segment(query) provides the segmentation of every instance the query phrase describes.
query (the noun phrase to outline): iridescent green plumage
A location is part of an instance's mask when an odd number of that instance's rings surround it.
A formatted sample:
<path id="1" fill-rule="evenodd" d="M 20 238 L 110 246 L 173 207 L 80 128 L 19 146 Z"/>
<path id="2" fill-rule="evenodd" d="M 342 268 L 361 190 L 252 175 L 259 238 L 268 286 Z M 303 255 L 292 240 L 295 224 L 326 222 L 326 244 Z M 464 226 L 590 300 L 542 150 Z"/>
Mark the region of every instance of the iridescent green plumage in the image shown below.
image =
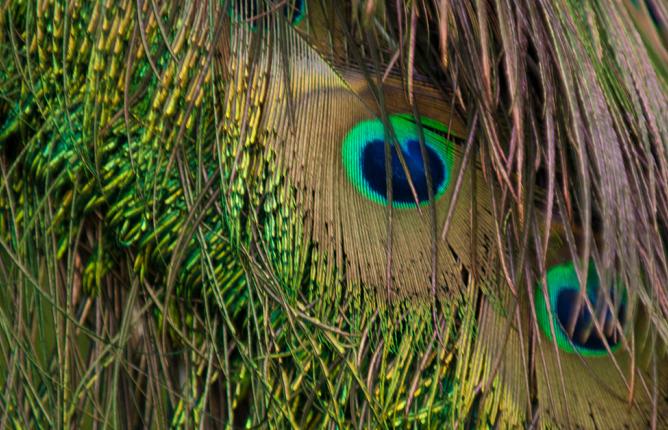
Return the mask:
<path id="1" fill-rule="evenodd" d="M 665 65 L 665 6 L 658 4 L 649 29 L 646 6 L 620 7 L 605 1 L 551 2 L 310 2 L 228 1 L 216 2 L 48 2 L 7 1 L 0 14 L 0 261 L 1 305 L 2 423 L 18 427 L 140 427 L 195 426 L 344 428 L 435 427 L 565 427 L 664 426 L 668 420 L 666 356 L 668 321 L 665 233 L 668 216 L 668 116 Z M 544 312 L 556 267 L 585 261 L 625 287 L 628 318 L 618 322 L 615 350 L 592 358 L 570 350 L 547 333 Z M 363 124 L 375 124 L 371 141 L 382 141 L 385 168 L 400 169 L 395 190 L 418 197 L 422 204 L 391 205 L 350 179 L 345 142 Z M 425 161 L 435 153 L 443 163 L 443 179 Z M 402 149 L 413 165 L 393 161 L 391 147 Z M 389 173 L 378 167 L 374 180 L 380 190 Z"/>

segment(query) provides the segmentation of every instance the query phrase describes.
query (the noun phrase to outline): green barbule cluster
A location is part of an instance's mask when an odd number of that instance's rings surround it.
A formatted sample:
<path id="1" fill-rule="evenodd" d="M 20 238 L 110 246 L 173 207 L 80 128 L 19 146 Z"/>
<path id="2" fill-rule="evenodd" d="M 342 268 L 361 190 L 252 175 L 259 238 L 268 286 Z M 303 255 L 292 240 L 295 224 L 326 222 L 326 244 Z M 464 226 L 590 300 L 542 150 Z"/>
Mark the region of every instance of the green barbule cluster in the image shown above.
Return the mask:
<path id="1" fill-rule="evenodd" d="M 50 38 L 53 43 L 37 43 L 29 51 L 23 66 L 36 68 L 22 89 L 27 105 L 13 107 L 4 120 L 2 145 L 7 150 L 18 143 L 18 136 L 30 135 L 24 147 L 10 149 L 20 157 L 22 171 L 14 170 L 13 189 L 44 190 L 42 195 L 22 196 L 33 200 L 36 206 L 47 196 L 56 208 L 48 227 L 59 238 L 58 257 L 63 257 L 78 233 L 77 226 L 85 220 L 103 218 L 104 232 L 97 251 L 92 252 L 84 267 L 86 289 L 90 294 L 99 289 L 101 276 L 113 264 L 110 260 L 119 250 L 128 249 L 134 257 L 133 268 L 143 279 L 147 271 L 168 267 L 176 247 L 181 246 L 182 262 L 176 278 L 181 294 L 190 295 L 192 286 L 202 282 L 202 269 L 197 263 L 201 250 L 199 240 L 206 244 L 207 251 L 217 263 L 212 276 L 225 285 L 233 279 L 242 281 L 241 270 L 230 247 L 218 232 L 223 221 L 210 206 L 201 216 L 209 228 L 197 237 L 182 237 L 191 208 L 195 205 L 206 180 L 217 169 L 217 160 L 209 155 L 215 150 L 210 143 L 201 143 L 213 131 L 207 127 L 211 103 L 202 103 L 203 91 L 196 92 L 194 78 L 207 79 L 205 75 L 194 75 L 203 69 L 192 66 L 205 61 L 203 36 L 194 33 L 182 45 L 182 58 L 173 58 L 165 48 L 152 50 L 153 61 L 160 70 L 160 78 L 155 75 L 138 39 L 131 43 L 132 7 L 127 3 L 115 6 L 99 3 L 74 6 L 68 20 L 69 40 L 65 54 L 61 50 L 64 39 L 61 2 L 52 2 L 36 21 L 37 42 Z M 182 186 L 183 174 L 193 186 L 192 196 L 186 197 Z M 148 41 L 155 47 L 160 36 L 153 25 Z M 125 113 L 126 91 L 128 96 L 138 99 Z M 108 33 L 106 37 L 97 38 L 92 30 Z M 13 219 L 20 221 L 23 217 L 19 208 Z M 122 62 L 129 57 L 133 64 L 130 69 Z"/>

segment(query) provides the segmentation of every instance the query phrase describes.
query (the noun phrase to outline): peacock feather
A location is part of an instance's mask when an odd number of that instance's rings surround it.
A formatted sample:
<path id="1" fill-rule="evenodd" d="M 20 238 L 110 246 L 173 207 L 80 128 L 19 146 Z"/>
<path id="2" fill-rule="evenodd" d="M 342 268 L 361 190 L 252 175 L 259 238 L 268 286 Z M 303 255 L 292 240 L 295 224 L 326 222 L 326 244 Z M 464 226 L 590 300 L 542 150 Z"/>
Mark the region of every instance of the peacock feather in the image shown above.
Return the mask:
<path id="1" fill-rule="evenodd" d="M 665 428 L 668 422 L 668 8 L 664 1 L 550 0 L 431 0 L 381 1 L 280 0 L 161 1 L 9 0 L 0 5 L 0 232 L 0 427 L 18 428 Z"/>

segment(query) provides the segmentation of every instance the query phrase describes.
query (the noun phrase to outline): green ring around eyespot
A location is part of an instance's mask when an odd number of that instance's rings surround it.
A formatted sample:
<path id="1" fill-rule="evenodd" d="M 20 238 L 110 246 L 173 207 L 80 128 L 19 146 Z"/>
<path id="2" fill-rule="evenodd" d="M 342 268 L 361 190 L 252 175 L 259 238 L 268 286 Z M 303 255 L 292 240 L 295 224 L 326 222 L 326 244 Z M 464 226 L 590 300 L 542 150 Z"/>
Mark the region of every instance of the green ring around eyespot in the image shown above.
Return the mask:
<path id="1" fill-rule="evenodd" d="M 307 0 L 303 0 L 302 5 L 302 7 L 298 14 L 296 18 L 294 16 L 291 23 L 292 26 L 296 26 L 300 24 L 303 20 L 307 13 Z"/>
<path id="2" fill-rule="evenodd" d="M 372 140 L 385 140 L 385 129 L 381 120 L 377 119 L 360 121 L 346 134 L 342 146 L 342 158 L 347 177 L 354 186 L 363 196 L 376 203 L 383 205 L 387 204 L 385 197 L 373 190 L 363 176 L 361 168 L 364 144 Z M 440 158 L 444 166 L 444 180 L 434 194 L 434 201 L 438 200 L 447 190 L 454 165 L 454 143 L 448 140 L 442 136 L 423 127 L 424 143 L 434 151 Z M 418 140 L 419 132 L 418 126 L 414 121 L 408 120 L 406 114 L 389 115 L 389 120 L 401 148 L 406 151 L 406 145 L 409 140 Z M 409 203 L 393 201 L 392 206 L 399 209 L 408 209 L 417 207 L 415 203 Z M 430 123 L 437 123 L 446 130 L 445 125 L 429 118 Z M 420 206 L 427 206 L 429 201 L 420 202 Z"/>
<path id="3" fill-rule="evenodd" d="M 556 311 L 558 295 L 560 290 L 559 286 L 567 285 L 574 286 L 579 289 L 579 282 L 576 270 L 572 262 L 551 266 L 546 275 L 546 282 L 550 305 L 552 311 L 551 316 L 548 311 L 545 299 L 540 283 L 537 286 L 535 296 L 535 302 L 538 324 L 543 332 L 550 342 L 553 341 L 551 325 L 551 321 L 554 325 L 554 331 L 558 347 L 563 351 L 567 353 L 577 353 L 585 357 L 591 357 L 608 356 L 607 350 L 596 350 L 576 345 L 571 342 L 561 327 Z M 594 287 L 597 277 L 594 264 L 590 263 L 588 270 L 586 285 L 587 289 Z M 615 351 L 621 346 L 618 344 L 610 347 L 611 352 Z"/>

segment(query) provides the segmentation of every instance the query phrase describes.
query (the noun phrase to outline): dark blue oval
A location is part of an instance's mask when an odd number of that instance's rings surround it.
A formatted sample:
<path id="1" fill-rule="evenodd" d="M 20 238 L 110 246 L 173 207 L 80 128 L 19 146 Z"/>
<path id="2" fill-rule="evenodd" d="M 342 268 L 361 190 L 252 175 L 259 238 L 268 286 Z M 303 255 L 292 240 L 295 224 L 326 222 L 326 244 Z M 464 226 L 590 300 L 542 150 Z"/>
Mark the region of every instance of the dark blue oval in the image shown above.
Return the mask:
<path id="1" fill-rule="evenodd" d="M 385 157 L 385 144 L 383 140 L 374 139 L 367 142 L 364 147 L 361 160 L 362 164 L 362 173 L 369 186 L 377 193 L 387 199 L 388 197 L 387 189 Z M 424 203 L 429 201 L 428 185 L 426 172 L 419 141 L 415 140 L 408 140 L 401 148 L 403 157 L 406 162 L 419 202 Z M 392 146 L 391 152 L 392 194 L 394 202 L 399 203 L 413 204 L 415 201 L 409 185 L 408 177 L 399 159 L 396 148 Z M 443 186 L 445 178 L 445 166 L 436 152 L 426 144 L 425 147 L 431 179 L 433 196 L 437 194 L 439 189 Z"/>

